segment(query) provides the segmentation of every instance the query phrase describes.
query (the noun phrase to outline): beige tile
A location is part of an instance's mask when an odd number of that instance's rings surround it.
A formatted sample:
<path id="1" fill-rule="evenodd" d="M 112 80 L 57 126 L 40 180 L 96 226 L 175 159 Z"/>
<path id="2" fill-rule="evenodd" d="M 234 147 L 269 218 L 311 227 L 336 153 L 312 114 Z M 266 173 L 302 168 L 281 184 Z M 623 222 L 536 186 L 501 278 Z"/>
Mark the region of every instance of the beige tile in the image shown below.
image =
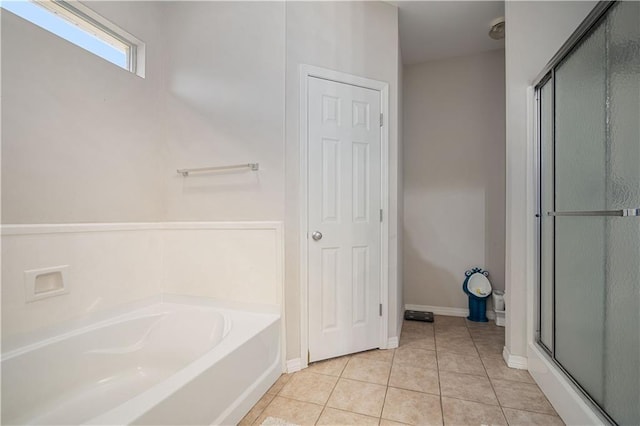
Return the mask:
<path id="1" fill-rule="evenodd" d="M 445 425 L 463 426 L 488 425 L 508 425 L 499 406 L 488 405 L 475 402 L 443 397 L 442 401 L 444 420 Z"/>
<path id="2" fill-rule="evenodd" d="M 441 329 L 453 327 L 464 328 L 468 328 L 464 317 L 449 317 L 448 316 L 446 320 L 442 320 L 436 316 L 436 320 L 434 323 L 434 329 Z"/>
<path id="3" fill-rule="evenodd" d="M 398 348 L 397 347 L 394 358 L 394 364 L 400 364 L 412 366 L 421 366 L 427 368 L 437 369 L 436 351 L 404 346 L 402 346 Z"/>
<path id="4" fill-rule="evenodd" d="M 292 378 L 288 381 L 278 395 L 301 401 L 324 405 L 328 399 L 338 379 L 337 377 L 319 374 L 305 371 L 302 371 L 294 374 Z"/>
<path id="5" fill-rule="evenodd" d="M 380 419 L 380 426 L 404 426 L 407 424 L 389 420 L 382 418 L 384 419 Z"/>
<path id="6" fill-rule="evenodd" d="M 426 335 L 421 337 L 417 337 L 413 335 L 408 335 L 402 334 L 399 344 L 400 347 L 409 347 L 418 349 L 429 350 L 435 350 L 435 340 L 433 335 Z"/>
<path id="7" fill-rule="evenodd" d="M 462 341 L 473 344 L 473 340 L 470 334 L 464 328 L 465 333 L 461 333 L 458 329 L 454 329 L 459 331 L 439 331 L 435 333 L 436 341 L 437 344 L 440 344 L 444 342 L 451 341 Z"/>
<path id="8" fill-rule="evenodd" d="M 441 326 L 448 326 L 452 325 L 457 326 L 466 326 L 466 319 L 463 317 L 444 316 L 440 315 L 434 315 L 434 324 L 436 327 Z"/>
<path id="9" fill-rule="evenodd" d="M 503 326 L 501 327 L 497 325 L 494 319 L 491 319 L 487 322 L 476 322 L 468 320 L 466 320 L 467 326 L 471 328 L 473 327 L 477 327 L 495 329 L 500 329 L 504 330 L 506 328 Z"/>
<path id="10" fill-rule="evenodd" d="M 500 334 L 491 332 L 477 332 L 470 328 L 470 332 L 472 339 L 476 342 L 480 342 L 484 341 L 491 342 L 500 343 L 504 344 L 505 340 L 504 332 Z"/>
<path id="11" fill-rule="evenodd" d="M 240 426 L 251 425 L 259 416 L 268 405 L 273 399 L 276 396 L 272 394 L 265 394 L 252 408 L 244 417 L 238 424 Z"/>
<path id="12" fill-rule="evenodd" d="M 436 337 L 436 347 L 437 351 L 458 353 L 463 354 L 467 354 L 472 355 L 477 353 L 473 340 L 469 337 L 459 337 L 455 336 L 451 337 L 447 336 Z"/>
<path id="13" fill-rule="evenodd" d="M 376 361 L 385 362 L 391 363 L 392 362 L 395 349 L 391 349 L 385 350 L 376 349 L 373 350 L 357 353 L 353 355 L 353 357 L 363 359 L 367 359 Z"/>
<path id="14" fill-rule="evenodd" d="M 498 401 L 490 383 L 488 378 L 484 377 L 450 372 L 444 371 L 440 371 L 440 383 L 442 396 L 450 397 L 493 405 L 498 405 Z"/>
<path id="15" fill-rule="evenodd" d="M 525 383 L 492 379 L 493 386 L 500 403 L 503 407 L 539 412 L 546 414 L 556 415 L 555 411 L 539 388 L 534 384 Z"/>
<path id="16" fill-rule="evenodd" d="M 500 337 L 504 338 L 505 334 L 505 327 L 493 327 L 489 326 L 487 327 L 467 327 L 472 336 L 477 337 Z"/>
<path id="17" fill-rule="evenodd" d="M 500 328 L 496 326 L 494 321 L 490 320 L 487 322 L 481 322 L 471 321 L 467 319 L 465 319 L 465 320 L 467 327 L 472 328 Z"/>
<path id="18" fill-rule="evenodd" d="M 504 334 L 504 330 L 496 331 L 497 332 L 491 331 L 477 330 L 470 327 L 469 332 L 471 333 L 471 337 L 475 342 L 484 340 L 498 342 L 504 344 L 504 340 L 505 338 Z"/>
<path id="19" fill-rule="evenodd" d="M 527 370 L 514 369 L 508 367 L 502 358 L 483 358 L 482 360 L 489 378 L 494 379 L 509 380 L 530 383 L 535 383 L 533 379 Z"/>
<path id="20" fill-rule="evenodd" d="M 481 357 L 490 358 L 495 358 L 502 357 L 502 353 L 504 348 L 504 338 L 481 338 L 479 339 L 475 338 L 474 343 Z"/>
<path id="21" fill-rule="evenodd" d="M 437 355 L 439 371 L 449 371 L 459 373 L 476 375 L 481 376 L 486 376 L 485 370 L 480 358 L 477 354 L 468 355 L 446 352 L 439 352 Z"/>
<path id="22" fill-rule="evenodd" d="M 258 418 L 254 424 L 260 425 L 268 417 L 275 417 L 300 426 L 315 424 L 321 413 L 323 406 L 310 403 L 293 400 L 287 398 L 276 396 Z"/>
<path id="23" fill-rule="evenodd" d="M 369 359 L 365 359 L 354 357 L 352 356 L 342 374 L 342 377 L 350 379 L 385 385 L 387 384 L 391 367 L 391 363 L 382 361 L 376 361 Z"/>
<path id="24" fill-rule="evenodd" d="M 414 425 L 442 425 L 442 414 L 439 396 L 407 390 L 389 387 L 387 392 L 382 417 L 386 419 Z"/>
<path id="25" fill-rule="evenodd" d="M 335 358 L 323 361 L 315 362 L 309 365 L 308 371 L 320 374 L 335 376 L 337 377 L 341 375 L 350 357 L 343 357 Z"/>
<path id="26" fill-rule="evenodd" d="M 277 394 L 291 378 L 294 374 L 282 374 L 266 393 L 271 394 Z"/>
<path id="27" fill-rule="evenodd" d="M 327 407 L 325 408 L 316 424 L 319 425 L 366 425 L 377 426 L 379 421 L 378 417 L 372 417 Z"/>
<path id="28" fill-rule="evenodd" d="M 389 381 L 389 386 L 434 394 L 440 394 L 438 375 L 438 371 L 434 369 L 430 369 L 422 367 L 404 365 L 402 364 L 394 364 L 391 373 Z"/>
<path id="29" fill-rule="evenodd" d="M 473 341 L 481 355 L 486 355 L 490 353 L 492 354 L 497 353 L 502 354 L 503 349 L 505 345 L 503 338 L 499 340 L 497 339 L 493 340 L 485 339 L 475 339 L 474 337 Z"/>
<path id="30" fill-rule="evenodd" d="M 386 390 L 386 386 L 340 378 L 327 404 L 328 407 L 340 409 L 370 416 L 379 417 L 383 406 Z"/>
<path id="31" fill-rule="evenodd" d="M 470 339 L 471 335 L 466 327 L 456 326 L 444 326 L 440 327 L 436 327 L 435 334 L 436 338 L 449 337 L 466 337 Z"/>
<path id="32" fill-rule="evenodd" d="M 477 345 L 477 351 L 481 358 L 494 358 L 503 359 L 502 350 L 503 352 L 503 346 L 498 347 L 494 346 L 490 346 L 479 344 L 481 345 Z"/>
<path id="33" fill-rule="evenodd" d="M 415 340 L 423 338 L 433 337 L 433 331 L 429 333 L 420 332 L 403 330 L 400 336 L 400 339 L 403 340 L 407 341 L 411 340 Z"/>
<path id="34" fill-rule="evenodd" d="M 401 336 L 408 338 L 415 339 L 420 338 L 433 337 L 434 333 L 434 329 L 431 325 L 431 327 L 420 328 L 416 328 L 402 329 Z"/>
<path id="35" fill-rule="evenodd" d="M 507 408 L 503 409 L 508 422 L 512 426 L 564 426 L 564 422 L 558 416 L 518 410 Z"/>
<path id="36" fill-rule="evenodd" d="M 410 332 L 429 333 L 433 333 L 434 326 L 433 323 L 424 322 L 418 321 L 407 321 L 403 321 L 402 332 Z"/>

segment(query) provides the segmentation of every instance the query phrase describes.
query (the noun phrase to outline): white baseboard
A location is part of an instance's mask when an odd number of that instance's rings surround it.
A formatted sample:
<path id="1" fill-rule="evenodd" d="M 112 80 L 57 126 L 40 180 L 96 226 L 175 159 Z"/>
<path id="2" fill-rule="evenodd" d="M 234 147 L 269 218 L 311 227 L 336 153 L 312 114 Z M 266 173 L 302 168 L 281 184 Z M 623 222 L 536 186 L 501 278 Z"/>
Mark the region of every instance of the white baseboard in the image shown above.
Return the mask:
<path id="1" fill-rule="evenodd" d="M 406 310 L 412 310 L 426 312 L 432 312 L 436 315 L 440 315 L 460 317 L 465 317 L 469 316 L 469 312 L 467 308 L 462 308 L 442 307 L 438 306 L 424 305 L 406 304 L 405 307 Z M 495 319 L 495 312 L 489 309 L 486 312 L 486 314 L 488 319 Z"/>
<path id="2" fill-rule="evenodd" d="M 426 312 L 432 312 L 436 315 L 441 315 L 461 317 L 468 317 L 468 309 L 464 308 L 441 307 L 437 306 L 424 305 L 406 304 L 405 306 L 405 310 L 412 310 Z"/>
<path id="3" fill-rule="evenodd" d="M 302 369 L 302 365 L 300 357 L 295 359 L 287 360 L 286 363 L 286 370 L 288 374 L 293 373 L 301 370 Z"/>
<path id="4" fill-rule="evenodd" d="M 399 345 L 399 338 L 397 337 L 389 337 L 387 343 L 387 349 L 397 348 Z"/>
<path id="5" fill-rule="evenodd" d="M 503 357 L 509 368 L 528 370 L 528 361 L 527 357 L 512 355 L 506 346 L 503 349 Z"/>

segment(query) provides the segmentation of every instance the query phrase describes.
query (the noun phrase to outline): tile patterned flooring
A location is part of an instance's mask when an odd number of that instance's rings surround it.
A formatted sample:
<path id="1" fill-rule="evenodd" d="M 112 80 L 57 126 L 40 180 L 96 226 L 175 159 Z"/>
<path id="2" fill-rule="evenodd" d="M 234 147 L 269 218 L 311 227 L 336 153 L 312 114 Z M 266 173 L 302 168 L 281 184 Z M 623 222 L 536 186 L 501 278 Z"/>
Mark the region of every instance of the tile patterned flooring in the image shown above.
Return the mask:
<path id="1" fill-rule="evenodd" d="M 404 321 L 399 348 L 389 350 L 374 350 L 314 363 L 304 370 L 293 374 L 283 374 L 242 420 L 239 425 L 260 424 L 268 417 L 275 417 L 299 425 L 378 425 L 384 426 L 403 425 L 564 425 L 527 371 L 508 368 L 502 358 L 502 349 L 504 345 L 504 329 L 492 323 L 473 323 L 458 317 L 436 316 L 434 324 Z"/>

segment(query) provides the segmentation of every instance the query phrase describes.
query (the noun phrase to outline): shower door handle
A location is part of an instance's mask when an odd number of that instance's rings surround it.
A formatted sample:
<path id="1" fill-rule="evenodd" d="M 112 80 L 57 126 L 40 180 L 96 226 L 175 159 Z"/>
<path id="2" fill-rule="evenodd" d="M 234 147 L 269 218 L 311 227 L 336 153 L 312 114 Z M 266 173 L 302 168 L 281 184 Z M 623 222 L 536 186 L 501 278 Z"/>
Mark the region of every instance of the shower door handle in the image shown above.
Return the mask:
<path id="1" fill-rule="evenodd" d="M 609 210 L 587 211 L 565 211 L 547 212 L 547 215 L 556 217 L 565 216 L 606 216 L 629 217 L 636 217 L 640 216 L 640 208 L 629 208 L 631 209 Z"/>

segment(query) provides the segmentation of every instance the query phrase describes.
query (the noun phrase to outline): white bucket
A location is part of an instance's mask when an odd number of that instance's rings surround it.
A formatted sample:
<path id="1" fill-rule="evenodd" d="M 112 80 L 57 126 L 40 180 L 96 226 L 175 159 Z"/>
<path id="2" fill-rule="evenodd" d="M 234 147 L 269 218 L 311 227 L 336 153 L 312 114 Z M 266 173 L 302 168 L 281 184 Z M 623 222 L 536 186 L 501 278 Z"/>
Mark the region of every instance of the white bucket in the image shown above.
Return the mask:
<path id="1" fill-rule="evenodd" d="M 493 300 L 494 310 L 497 311 L 505 311 L 504 291 L 498 290 L 494 290 L 493 293 Z"/>

